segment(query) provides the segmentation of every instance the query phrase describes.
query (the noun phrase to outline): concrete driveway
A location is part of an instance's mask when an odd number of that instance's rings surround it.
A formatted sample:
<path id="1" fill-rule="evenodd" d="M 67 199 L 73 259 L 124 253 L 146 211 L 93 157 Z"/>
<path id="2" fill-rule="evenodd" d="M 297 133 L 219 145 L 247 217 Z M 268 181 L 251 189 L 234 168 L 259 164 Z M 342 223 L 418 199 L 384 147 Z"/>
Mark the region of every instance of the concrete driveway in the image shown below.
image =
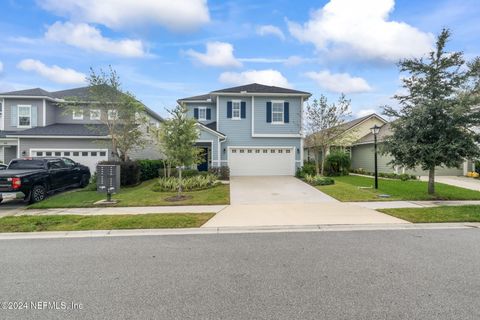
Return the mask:
<path id="1" fill-rule="evenodd" d="M 276 176 L 274 177 L 232 177 L 230 184 L 231 196 L 231 205 L 222 210 L 206 223 L 202 227 L 238 227 L 304 225 L 347 224 L 376 224 L 409 223 L 405 221 L 383 214 L 371 209 L 340 202 L 315 188 L 293 177 Z"/>
<path id="2" fill-rule="evenodd" d="M 467 189 L 478 191 L 480 191 L 480 180 L 467 177 L 457 176 L 436 176 L 435 178 L 435 182 L 442 183 Z M 428 181 L 428 177 L 421 176 L 420 180 L 424 181 Z"/>
<path id="3" fill-rule="evenodd" d="M 297 203 L 312 203 L 337 202 L 337 200 L 321 192 L 317 189 L 309 185 L 294 177 L 288 176 L 271 176 L 263 177 L 232 177 L 230 184 L 230 198 L 232 205 L 237 205 L 246 204 L 250 205 L 255 204 L 274 204 Z"/>

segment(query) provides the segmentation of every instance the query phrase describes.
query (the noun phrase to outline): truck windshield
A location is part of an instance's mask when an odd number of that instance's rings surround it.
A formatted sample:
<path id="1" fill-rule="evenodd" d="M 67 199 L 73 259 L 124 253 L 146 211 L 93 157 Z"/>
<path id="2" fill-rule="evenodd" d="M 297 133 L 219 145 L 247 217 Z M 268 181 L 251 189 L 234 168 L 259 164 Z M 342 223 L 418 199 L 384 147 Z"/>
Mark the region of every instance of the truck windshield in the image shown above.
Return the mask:
<path id="1" fill-rule="evenodd" d="M 43 169 L 44 167 L 44 161 L 40 160 L 12 160 L 9 165 L 7 169 Z"/>

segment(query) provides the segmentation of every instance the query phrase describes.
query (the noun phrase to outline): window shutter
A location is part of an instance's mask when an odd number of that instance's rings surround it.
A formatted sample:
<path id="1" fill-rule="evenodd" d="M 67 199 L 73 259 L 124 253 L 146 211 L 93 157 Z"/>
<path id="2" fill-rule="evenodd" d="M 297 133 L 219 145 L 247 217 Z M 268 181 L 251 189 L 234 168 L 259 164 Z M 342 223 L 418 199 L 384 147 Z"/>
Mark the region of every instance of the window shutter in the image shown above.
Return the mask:
<path id="1" fill-rule="evenodd" d="M 246 118 L 246 103 L 245 101 L 241 101 L 241 118 Z"/>
<path id="2" fill-rule="evenodd" d="M 232 118 L 232 101 L 228 101 L 227 104 L 227 118 Z"/>
<path id="3" fill-rule="evenodd" d="M 198 108 L 194 108 L 194 118 L 197 119 L 198 119 L 199 115 L 199 113 Z"/>
<path id="4" fill-rule="evenodd" d="M 289 102 L 284 102 L 284 123 L 289 123 Z"/>
<path id="5" fill-rule="evenodd" d="M 31 127 L 36 127 L 38 124 L 38 117 L 37 106 L 32 106 L 31 109 Z"/>
<path id="6" fill-rule="evenodd" d="M 272 104 L 271 102 L 267 102 L 266 105 L 266 121 L 267 123 L 271 123 L 272 121 Z"/>
<path id="7" fill-rule="evenodd" d="M 17 127 L 18 125 L 18 121 L 17 110 L 18 110 L 17 106 L 11 106 L 11 126 L 13 127 Z"/>
<path id="8" fill-rule="evenodd" d="M 211 120 L 211 110 L 212 109 L 208 108 L 206 110 L 206 118 L 207 120 Z"/>

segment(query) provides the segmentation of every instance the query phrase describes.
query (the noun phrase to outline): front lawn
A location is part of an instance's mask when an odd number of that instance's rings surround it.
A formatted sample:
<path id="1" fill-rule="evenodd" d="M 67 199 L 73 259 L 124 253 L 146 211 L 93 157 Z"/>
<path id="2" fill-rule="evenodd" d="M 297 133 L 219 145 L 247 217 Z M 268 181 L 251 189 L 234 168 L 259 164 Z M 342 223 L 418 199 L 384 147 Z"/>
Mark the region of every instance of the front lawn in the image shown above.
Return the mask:
<path id="1" fill-rule="evenodd" d="M 126 207 L 131 206 L 159 206 L 200 205 L 214 205 L 229 204 L 229 185 L 221 185 L 208 189 L 198 191 L 184 192 L 184 194 L 191 197 L 185 200 L 172 202 L 165 199 L 175 196 L 176 192 L 153 192 L 152 187 L 156 179 L 144 182 L 140 185 L 135 187 L 126 187 L 122 188 L 119 194 L 113 195 L 113 199 L 119 200 L 114 206 Z M 28 207 L 31 208 L 40 209 L 55 208 L 95 207 L 95 202 L 106 198 L 106 194 L 101 194 L 94 191 L 75 190 L 69 192 L 61 193 L 48 198 L 45 200 Z"/>
<path id="2" fill-rule="evenodd" d="M 25 232 L 48 231 L 69 231 L 92 230 L 134 229 L 178 228 L 190 228 L 199 227 L 209 220 L 215 214 L 211 213 L 202 213 L 198 214 L 192 213 L 183 213 L 181 214 L 153 214 L 131 215 L 102 215 L 94 216 L 72 215 L 49 215 L 31 216 L 27 215 L 21 216 L 11 216 L 0 218 L 0 232 Z"/>
<path id="3" fill-rule="evenodd" d="M 430 223 L 453 222 L 480 222 L 480 206 L 470 205 L 464 206 L 447 206 L 423 208 L 408 208 L 386 209 L 377 210 L 395 217 L 415 223 Z"/>
<path id="4" fill-rule="evenodd" d="M 480 200 L 480 192 L 439 183 L 435 183 L 436 193 L 433 197 L 427 194 L 427 182 L 414 180 L 404 181 L 399 180 L 379 179 L 379 188 L 376 192 L 373 188 L 374 182 L 373 178 L 351 175 L 353 176 L 346 176 L 334 177 L 335 185 L 320 186 L 316 187 L 323 192 L 341 201 L 373 201 L 414 200 Z M 379 198 L 380 193 L 390 195 L 390 198 Z"/>

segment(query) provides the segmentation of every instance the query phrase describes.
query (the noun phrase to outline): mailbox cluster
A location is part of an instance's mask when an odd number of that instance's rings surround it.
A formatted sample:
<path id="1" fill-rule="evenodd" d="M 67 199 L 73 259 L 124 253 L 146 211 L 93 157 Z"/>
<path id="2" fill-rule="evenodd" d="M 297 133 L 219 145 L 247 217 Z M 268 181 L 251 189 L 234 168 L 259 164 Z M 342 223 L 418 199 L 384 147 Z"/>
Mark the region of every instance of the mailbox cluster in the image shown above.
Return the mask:
<path id="1" fill-rule="evenodd" d="M 111 195 L 120 192 L 120 165 L 97 165 L 97 191 L 100 193 L 107 193 L 109 200 Z"/>

